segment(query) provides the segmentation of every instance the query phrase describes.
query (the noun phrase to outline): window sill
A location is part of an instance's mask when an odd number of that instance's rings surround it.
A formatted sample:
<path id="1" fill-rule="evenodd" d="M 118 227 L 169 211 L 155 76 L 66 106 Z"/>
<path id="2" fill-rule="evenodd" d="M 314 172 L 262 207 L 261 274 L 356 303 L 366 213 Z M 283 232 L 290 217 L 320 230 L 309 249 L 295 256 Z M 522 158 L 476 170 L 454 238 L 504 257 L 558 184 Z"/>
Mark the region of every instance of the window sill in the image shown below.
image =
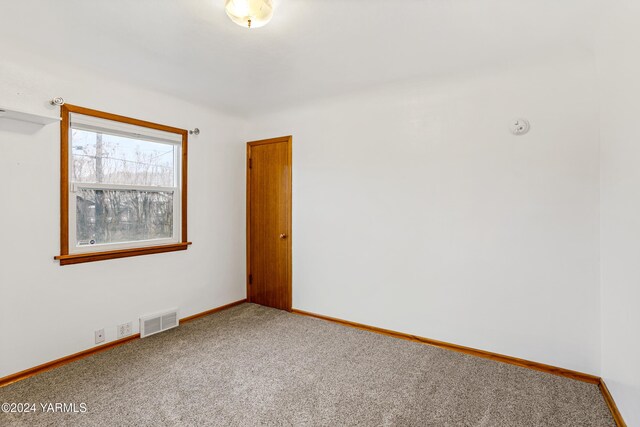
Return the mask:
<path id="1" fill-rule="evenodd" d="M 152 254 L 176 251 L 186 250 L 193 242 L 184 242 L 182 243 L 158 246 L 154 246 L 138 248 L 126 249 L 110 251 L 63 255 L 55 256 L 54 259 L 59 260 L 61 266 L 81 263 L 99 261 L 120 258 Z"/>

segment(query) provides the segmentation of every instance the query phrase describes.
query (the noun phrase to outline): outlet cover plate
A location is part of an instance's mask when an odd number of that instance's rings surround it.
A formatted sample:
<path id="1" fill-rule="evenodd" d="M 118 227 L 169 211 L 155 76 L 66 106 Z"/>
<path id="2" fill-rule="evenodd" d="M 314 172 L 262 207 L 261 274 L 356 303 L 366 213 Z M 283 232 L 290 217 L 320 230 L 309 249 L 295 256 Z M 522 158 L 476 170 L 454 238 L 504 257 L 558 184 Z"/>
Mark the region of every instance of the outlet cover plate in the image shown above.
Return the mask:
<path id="1" fill-rule="evenodd" d="M 95 344 L 99 344 L 105 342 L 105 333 L 104 329 L 100 329 L 95 331 Z"/>
<path id="2" fill-rule="evenodd" d="M 117 337 L 118 339 L 123 338 L 132 334 L 132 322 L 122 324 L 118 325 L 117 330 Z"/>

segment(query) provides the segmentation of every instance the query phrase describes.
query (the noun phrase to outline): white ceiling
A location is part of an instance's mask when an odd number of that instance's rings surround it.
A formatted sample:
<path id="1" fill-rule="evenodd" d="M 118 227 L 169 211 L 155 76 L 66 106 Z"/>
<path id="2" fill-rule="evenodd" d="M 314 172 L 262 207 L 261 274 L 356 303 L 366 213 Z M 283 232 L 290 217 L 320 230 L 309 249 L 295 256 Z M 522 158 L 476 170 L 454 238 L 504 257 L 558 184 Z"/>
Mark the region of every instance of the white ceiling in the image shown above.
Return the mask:
<path id="1" fill-rule="evenodd" d="M 333 95 L 398 80 L 470 70 L 502 63 L 510 63 L 551 56 L 561 56 L 590 50 L 596 17 L 596 0 L 274 0 L 276 8 L 273 20 L 264 28 L 247 30 L 235 25 L 226 17 L 221 0 L 3 0 L 0 6 L 0 35 L 2 42 L 37 55 L 66 62 L 131 82 L 239 114 L 255 113 L 309 99 Z"/>

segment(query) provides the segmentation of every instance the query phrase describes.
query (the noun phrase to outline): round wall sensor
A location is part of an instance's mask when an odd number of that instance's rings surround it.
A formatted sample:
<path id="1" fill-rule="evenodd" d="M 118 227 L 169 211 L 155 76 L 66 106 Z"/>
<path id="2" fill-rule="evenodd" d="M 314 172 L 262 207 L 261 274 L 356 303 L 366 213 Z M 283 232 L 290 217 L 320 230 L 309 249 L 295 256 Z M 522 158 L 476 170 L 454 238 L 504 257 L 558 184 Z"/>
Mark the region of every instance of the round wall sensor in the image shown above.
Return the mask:
<path id="1" fill-rule="evenodd" d="M 527 119 L 519 118 L 513 120 L 510 127 L 511 131 L 514 135 L 523 135 L 527 133 L 530 129 L 530 124 Z"/>

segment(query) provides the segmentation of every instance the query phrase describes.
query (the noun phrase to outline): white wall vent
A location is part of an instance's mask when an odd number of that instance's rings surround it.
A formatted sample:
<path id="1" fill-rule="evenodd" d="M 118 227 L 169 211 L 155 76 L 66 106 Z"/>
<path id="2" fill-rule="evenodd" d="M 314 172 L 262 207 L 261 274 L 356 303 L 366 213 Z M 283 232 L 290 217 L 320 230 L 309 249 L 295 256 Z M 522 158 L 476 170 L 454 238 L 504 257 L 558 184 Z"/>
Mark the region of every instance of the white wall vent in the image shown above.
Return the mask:
<path id="1" fill-rule="evenodd" d="M 143 338 L 178 326 L 179 324 L 178 309 L 174 309 L 163 312 L 140 317 L 140 336 Z"/>

